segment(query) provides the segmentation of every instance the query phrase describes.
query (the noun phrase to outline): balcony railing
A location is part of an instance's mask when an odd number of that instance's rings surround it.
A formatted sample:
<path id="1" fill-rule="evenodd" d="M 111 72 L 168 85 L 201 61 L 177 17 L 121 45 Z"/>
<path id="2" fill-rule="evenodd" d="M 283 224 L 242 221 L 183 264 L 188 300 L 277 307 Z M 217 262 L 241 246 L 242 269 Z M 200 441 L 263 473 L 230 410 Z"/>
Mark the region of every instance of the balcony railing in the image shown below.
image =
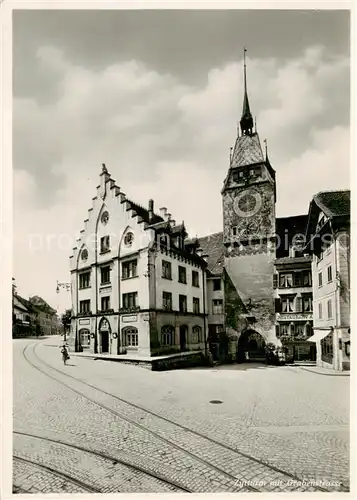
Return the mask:
<path id="1" fill-rule="evenodd" d="M 121 307 L 119 310 L 120 313 L 133 313 L 141 311 L 139 306 L 132 306 L 130 307 Z"/>
<path id="2" fill-rule="evenodd" d="M 102 309 L 97 311 L 98 314 L 110 314 L 114 313 L 114 309 L 112 308 L 108 308 L 110 309 Z"/>
<path id="3" fill-rule="evenodd" d="M 91 316 L 92 315 L 92 311 L 80 311 L 82 312 L 78 312 L 77 315 L 79 317 Z"/>

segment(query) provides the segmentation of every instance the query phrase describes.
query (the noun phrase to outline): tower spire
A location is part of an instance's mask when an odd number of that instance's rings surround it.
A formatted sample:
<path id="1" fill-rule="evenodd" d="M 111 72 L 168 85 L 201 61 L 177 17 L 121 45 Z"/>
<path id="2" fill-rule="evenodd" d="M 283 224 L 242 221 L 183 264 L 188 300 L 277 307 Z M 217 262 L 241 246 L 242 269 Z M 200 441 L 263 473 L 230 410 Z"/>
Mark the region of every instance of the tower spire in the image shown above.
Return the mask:
<path id="1" fill-rule="evenodd" d="M 246 54 L 247 50 L 244 46 L 244 94 L 243 105 L 242 116 L 240 122 L 241 130 L 243 135 L 249 135 L 253 133 L 253 118 L 251 114 L 250 109 L 248 95 L 247 90 L 246 67 Z"/>

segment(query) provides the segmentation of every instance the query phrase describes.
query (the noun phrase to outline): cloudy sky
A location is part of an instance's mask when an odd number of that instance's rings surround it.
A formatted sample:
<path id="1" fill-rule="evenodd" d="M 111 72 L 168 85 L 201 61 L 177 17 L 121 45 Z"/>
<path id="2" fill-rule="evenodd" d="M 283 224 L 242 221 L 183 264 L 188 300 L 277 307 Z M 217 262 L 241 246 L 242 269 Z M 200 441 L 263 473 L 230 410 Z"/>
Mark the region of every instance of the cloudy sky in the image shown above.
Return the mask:
<path id="1" fill-rule="evenodd" d="M 177 221 L 184 220 L 191 235 L 201 236 L 222 230 L 221 187 L 228 168 L 229 149 L 234 143 L 242 106 L 242 57 L 244 45 L 248 48 L 248 89 L 252 112 L 256 117 L 261 140 L 268 139 L 269 157 L 277 173 L 277 217 L 307 213 L 309 200 L 317 191 L 349 187 L 349 13 L 345 11 L 83 11 L 15 11 L 13 17 L 13 70 L 14 248 L 14 270 L 19 292 L 24 296 L 39 294 L 53 306 L 62 309 L 70 304 L 68 293 L 55 294 L 56 280 L 69 281 L 69 256 L 95 194 L 102 161 L 127 196 L 146 206 L 149 197 L 154 199 L 156 208 L 166 206 Z"/>

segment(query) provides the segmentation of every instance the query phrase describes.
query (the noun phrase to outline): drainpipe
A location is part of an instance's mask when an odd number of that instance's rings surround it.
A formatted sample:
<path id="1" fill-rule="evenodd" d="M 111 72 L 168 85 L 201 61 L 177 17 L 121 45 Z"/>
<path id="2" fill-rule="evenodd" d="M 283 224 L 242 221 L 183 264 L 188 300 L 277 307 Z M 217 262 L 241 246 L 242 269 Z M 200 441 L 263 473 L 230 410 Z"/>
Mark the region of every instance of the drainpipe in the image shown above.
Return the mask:
<path id="1" fill-rule="evenodd" d="M 120 314 L 121 292 L 121 265 L 120 258 L 121 242 L 123 238 L 122 234 L 122 238 L 119 243 L 118 258 L 118 307 L 118 321 L 117 342 L 117 352 L 118 356 L 120 353 L 120 349 L 122 345 L 121 331 Z"/>
<path id="2" fill-rule="evenodd" d="M 337 330 L 337 337 L 340 332 L 341 321 L 340 312 L 340 284 L 336 278 L 339 274 L 337 265 L 338 263 L 337 256 L 337 252 L 339 249 L 338 239 L 335 239 L 335 268 L 336 284 L 335 293 L 336 321 L 335 330 Z M 341 370 L 342 368 L 342 362 L 340 350 L 340 342 L 338 337 L 337 340 L 337 369 L 340 369 L 340 360 L 341 362 Z"/>
<path id="3" fill-rule="evenodd" d="M 208 355 L 207 335 L 207 327 L 206 308 L 206 295 L 205 284 L 206 270 L 202 268 L 203 288 L 203 304 L 204 324 L 204 334 L 205 350 L 205 354 L 206 360 Z"/>
<path id="4" fill-rule="evenodd" d="M 97 334 L 98 336 L 97 327 L 97 322 L 98 300 L 98 269 L 97 262 L 98 264 L 97 253 L 98 245 L 97 238 L 98 226 L 98 222 L 97 220 L 95 239 L 95 263 L 94 267 L 95 273 L 95 324 L 94 349 L 94 353 L 97 353 L 98 349 L 98 341 Z"/>

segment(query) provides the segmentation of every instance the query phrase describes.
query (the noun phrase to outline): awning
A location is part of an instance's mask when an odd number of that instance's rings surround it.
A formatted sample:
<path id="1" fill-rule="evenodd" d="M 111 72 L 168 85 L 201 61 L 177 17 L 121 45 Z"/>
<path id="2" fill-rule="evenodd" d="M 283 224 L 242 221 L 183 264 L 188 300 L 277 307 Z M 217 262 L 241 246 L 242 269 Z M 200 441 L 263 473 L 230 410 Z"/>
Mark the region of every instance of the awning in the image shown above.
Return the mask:
<path id="1" fill-rule="evenodd" d="M 320 341 L 324 338 L 331 333 L 331 330 L 319 330 L 321 331 L 316 331 L 311 337 L 307 339 L 307 341 L 312 342 L 316 342 L 316 343 Z"/>

